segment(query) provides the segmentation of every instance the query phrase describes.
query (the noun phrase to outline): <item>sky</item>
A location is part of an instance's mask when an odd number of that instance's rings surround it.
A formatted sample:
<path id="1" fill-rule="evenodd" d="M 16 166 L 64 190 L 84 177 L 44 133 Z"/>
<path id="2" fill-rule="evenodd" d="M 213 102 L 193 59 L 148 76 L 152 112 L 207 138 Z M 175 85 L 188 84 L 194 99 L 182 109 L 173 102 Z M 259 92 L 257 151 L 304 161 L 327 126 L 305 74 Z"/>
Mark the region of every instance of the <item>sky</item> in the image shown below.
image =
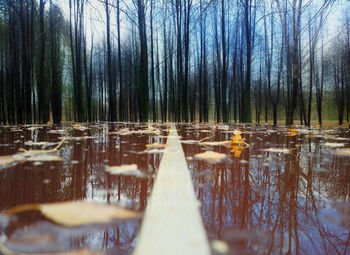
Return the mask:
<path id="1" fill-rule="evenodd" d="M 91 38 L 92 33 L 95 41 L 99 41 L 104 39 L 106 32 L 105 15 L 105 8 L 103 3 L 100 2 L 104 0 L 88 0 L 85 9 L 86 31 L 88 44 L 90 44 Z M 334 4 L 330 13 L 325 27 L 326 34 L 325 35 L 325 41 L 332 40 L 337 34 L 341 32 L 341 22 L 345 14 L 350 8 L 350 0 L 335 0 Z M 69 0 L 56 0 L 58 4 L 61 8 L 67 20 L 69 20 Z M 111 7 L 111 26 L 112 40 L 116 38 L 116 16 L 115 9 Z M 128 18 L 125 14 L 121 13 L 121 30 L 122 38 L 127 32 L 129 28 L 125 27 L 129 23 Z M 133 5 L 131 0 L 125 0 L 121 2 L 121 9 L 128 10 L 133 9 Z M 321 5 L 323 2 L 323 0 L 313 0 L 313 4 L 317 5 Z M 311 0 L 304 0 L 302 4 L 305 4 Z M 115 0 L 109 0 L 114 4 Z M 196 0 L 194 0 L 195 4 Z"/>

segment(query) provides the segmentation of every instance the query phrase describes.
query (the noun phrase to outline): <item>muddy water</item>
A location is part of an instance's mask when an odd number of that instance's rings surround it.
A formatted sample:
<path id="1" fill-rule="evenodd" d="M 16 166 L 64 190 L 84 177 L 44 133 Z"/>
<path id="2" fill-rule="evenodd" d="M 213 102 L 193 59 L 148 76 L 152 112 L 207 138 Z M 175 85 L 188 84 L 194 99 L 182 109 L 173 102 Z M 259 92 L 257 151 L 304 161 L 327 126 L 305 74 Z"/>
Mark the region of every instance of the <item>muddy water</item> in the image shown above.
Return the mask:
<path id="1" fill-rule="evenodd" d="M 70 126 L 55 127 L 37 126 L 24 126 L 0 127 L 0 156 L 17 154 L 20 147 L 28 150 L 49 149 L 55 147 L 64 137 L 68 140 L 60 149 L 59 155 L 63 161 L 37 161 L 22 163 L 14 162 L 10 165 L 0 166 L 0 213 L 19 205 L 34 203 L 44 203 L 81 200 L 116 205 L 134 210 L 143 212 L 146 206 L 159 165 L 162 153 L 144 153 L 146 149 L 146 144 L 159 143 L 166 143 L 167 125 L 116 124 L 98 124 L 74 128 Z M 140 228 L 141 219 L 120 221 L 116 220 L 111 223 L 69 228 L 61 226 L 45 218 L 38 212 L 30 211 L 8 217 L 0 216 L 0 226 L 1 242 L 9 249 L 15 252 L 32 253 L 62 252 L 83 249 L 102 252 L 104 254 L 130 254 L 135 245 L 138 232 Z M 109 174 L 105 170 L 106 166 L 119 166 L 124 164 L 136 164 L 146 177 L 140 178 L 133 176 L 117 176 Z"/>
<path id="2" fill-rule="evenodd" d="M 182 145 L 187 158 L 197 196 L 201 204 L 201 213 L 208 235 L 213 247 L 213 253 L 238 254 L 350 254 L 350 158 L 348 153 L 342 156 L 336 154 L 342 148 L 350 148 L 349 130 L 308 130 L 302 129 L 292 130 L 282 127 L 275 129 L 271 127 L 184 125 L 178 125 L 179 133 L 183 140 L 222 141 L 235 137 L 233 130 L 239 130 L 243 141 L 251 146 L 240 148 L 231 144 L 213 146 L 189 141 Z M 222 162 L 216 163 L 195 159 L 195 155 L 207 150 L 223 153 L 229 157 Z"/>

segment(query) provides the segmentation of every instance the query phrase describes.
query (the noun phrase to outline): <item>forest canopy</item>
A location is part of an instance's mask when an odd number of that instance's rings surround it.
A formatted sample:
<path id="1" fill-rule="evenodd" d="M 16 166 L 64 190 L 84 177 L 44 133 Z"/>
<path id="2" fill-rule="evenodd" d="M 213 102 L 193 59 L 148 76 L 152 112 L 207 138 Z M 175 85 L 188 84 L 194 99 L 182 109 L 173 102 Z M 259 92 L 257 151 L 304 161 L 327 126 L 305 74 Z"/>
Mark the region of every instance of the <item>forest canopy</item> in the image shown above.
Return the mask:
<path id="1" fill-rule="evenodd" d="M 103 121 L 128 121 L 225 122 L 257 123 L 271 121 L 275 126 L 280 120 L 289 126 L 297 121 L 308 126 L 315 120 L 321 126 L 323 121 L 337 120 L 340 125 L 345 121 L 349 122 L 350 98 L 350 18 L 348 1 L 320 0 L 268 0 L 107 0 L 0 0 L 0 124 L 60 123 L 64 121 L 86 122 Z"/>

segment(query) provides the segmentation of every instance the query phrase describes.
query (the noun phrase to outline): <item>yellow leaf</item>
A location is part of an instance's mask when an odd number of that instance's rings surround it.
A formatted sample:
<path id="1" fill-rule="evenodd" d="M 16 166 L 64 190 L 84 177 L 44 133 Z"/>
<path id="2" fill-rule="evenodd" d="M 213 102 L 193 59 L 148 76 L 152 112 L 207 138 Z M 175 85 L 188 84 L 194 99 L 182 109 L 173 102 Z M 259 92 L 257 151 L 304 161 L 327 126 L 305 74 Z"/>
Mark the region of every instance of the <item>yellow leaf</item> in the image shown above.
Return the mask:
<path id="1" fill-rule="evenodd" d="M 137 218 L 141 216 L 140 212 L 131 211 L 133 210 L 126 209 L 113 205 L 106 205 L 94 203 L 90 203 L 81 201 L 72 201 L 70 202 L 62 202 L 42 204 L 30 204 L 18 206 L 11 209 L 5 212 L 5 214 L 10 215 L 22 212 L 34 210 L 39 210 L 47 218 L 57 223 L 58 224 L 71 227 L 84 225 L 102 223 L 109 223 L 113 219 L 117 218 L 118 219 Z"/>
<path id="2" fill-rule="evenodd" d="M 288 131 L 293 133 L 297 133 L 299 132 L 295 129 L 288 129 Z"/>
<path id="3" fill-rule="evenodd" d="M 212 151 L 205 151 L 207 152 L 195 154 L 194 157 L 196 159 L 208 161 L 210 163 L 214 164 L 226 161 L 228 158 L 226 154 L 222 153 L 220 153 Z"/>
<path id="4" fill-rule="evenodd" d="M 240 157 L 242 152 L 244 148 L 243 148 L 240 146 L 234 145 L 230 148 L 232 148 L 230 152 L 234 153 L 235 158 L 236 157 Z"/>
<path id="5" fill-rule="evenodd" d="M 242 141 L 241 142 L 242 138 L 240 134 L 235 134 L 235 136 L 230 138 L 232 139 L 232 143 L 241 143 Z"/>

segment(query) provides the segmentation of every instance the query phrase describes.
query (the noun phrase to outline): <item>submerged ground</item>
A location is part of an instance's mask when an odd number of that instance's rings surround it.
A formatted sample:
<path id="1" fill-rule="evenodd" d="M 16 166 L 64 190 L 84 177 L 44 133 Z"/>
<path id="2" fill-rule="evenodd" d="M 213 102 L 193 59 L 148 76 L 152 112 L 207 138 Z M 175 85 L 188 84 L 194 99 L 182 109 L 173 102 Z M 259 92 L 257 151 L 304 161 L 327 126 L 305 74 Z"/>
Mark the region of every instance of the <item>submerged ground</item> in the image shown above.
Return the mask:
<path id="1" fill-rule="evenodd" d="M 176 124 L 191 175 L 195 193 L 201 205 L 200 211 L 213 254 L 350 254 L 350 148 L 350 129 L 313 129 L 264 126 L 200 124 Z M 0 254 L 36 254 L 49 253 L 72 254 L 131 254 L 136 245 L 140 228 L 164 150 L 170 125 L 166 124 L 151 124 L 104 123 L 91 125 L 65 125 L 60 127 L 42 126 L 0 126 Z"/>

